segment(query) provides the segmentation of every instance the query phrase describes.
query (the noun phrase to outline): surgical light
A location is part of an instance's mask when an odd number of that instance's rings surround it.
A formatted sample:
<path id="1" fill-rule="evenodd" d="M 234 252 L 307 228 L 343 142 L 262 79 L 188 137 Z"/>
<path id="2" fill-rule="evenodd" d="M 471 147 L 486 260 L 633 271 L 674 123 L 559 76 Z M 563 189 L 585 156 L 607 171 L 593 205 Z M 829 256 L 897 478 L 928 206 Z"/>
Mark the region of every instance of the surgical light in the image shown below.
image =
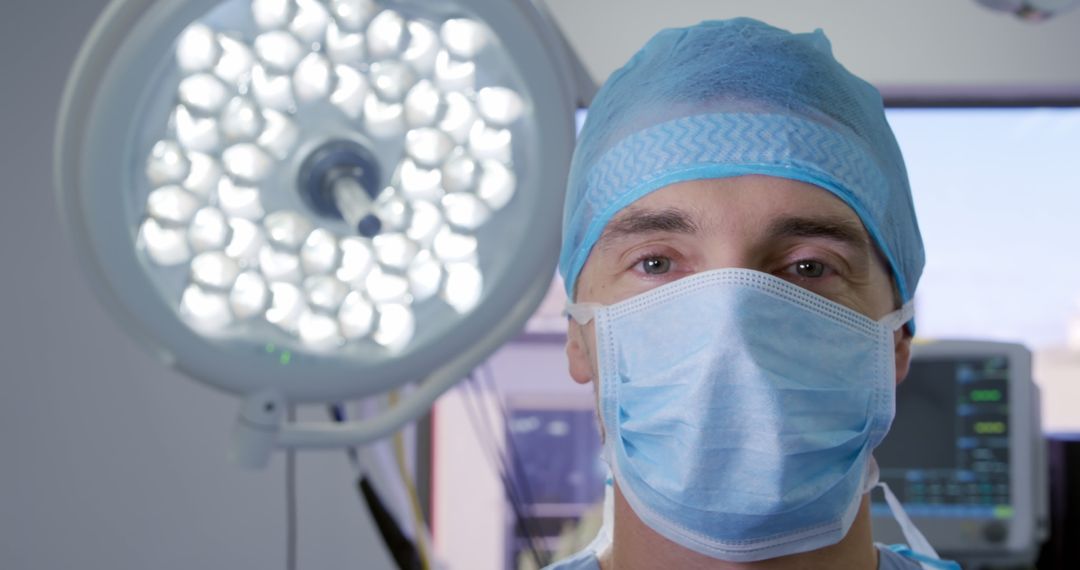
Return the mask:
<path id="1" fill-rule="evenodd" d="M 238 455 L 250 465 L 264 464 L 270 448 L 358 444 L 389 433 L 414 417 L 521 326 L 546 292 L 558 247 L 562 189 L 573 143 L 573 111 L 593 90 L 562 37 L 535 3 L 524 0 L 378 2 L 371 0 L 199 0 L 187 2 L 115 0 L 96 23 L 73 68 L 63 100 L 57 137 L 56 178 L 62 212 L 91 282 L 116 318 L 167 363 L 204 382 L 247 399 L 238 422 Z M 417 387 L 400 405 L 361 425 L 283 425 L 283 408 L 290 402 L 334 401 L 383 393 L 414 381 Z"/>
<path id="2" fill-rule="evenodd" d="M 994 10 L 1008 12 L 1024 20 L 1032 22 L 1039 22 L 1047 20 L 1075 8 L 1079 2 L 1075 0 L 975 0 L 980 4 L 987 8 Z"/>

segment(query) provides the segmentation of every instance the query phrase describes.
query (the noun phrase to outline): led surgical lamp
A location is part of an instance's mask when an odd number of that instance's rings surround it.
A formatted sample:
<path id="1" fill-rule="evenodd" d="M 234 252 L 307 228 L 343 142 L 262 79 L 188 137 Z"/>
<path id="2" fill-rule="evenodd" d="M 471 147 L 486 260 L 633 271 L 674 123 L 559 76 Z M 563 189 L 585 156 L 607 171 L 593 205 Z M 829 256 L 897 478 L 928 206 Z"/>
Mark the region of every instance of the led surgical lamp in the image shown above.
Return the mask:
<path id="1" fill-rule="evenodd" d="M 218 389 L 245 397 L 236 429 L 236 456 L 244 465 L 265 466 L 272 448 L 356 446 L 389 434 L 426 412 L 435 399 L 521 328 L 549 288 L 559 246 L 563 190 L 574 140 L 574 112 L 596 89 L 551 20 L 532 0 L 383 1 L 367 0 L 114 0 L 95 24 L 77 57 L 63 97 L 56 143 L 55 176 L 63 218 L 91 283 L 114 317 L 167 364 Z M 398 405 L 362 422 L 335 425 L 285 423 L 289 403 L 342 401 L 384 393 L 415 382 Z"/>

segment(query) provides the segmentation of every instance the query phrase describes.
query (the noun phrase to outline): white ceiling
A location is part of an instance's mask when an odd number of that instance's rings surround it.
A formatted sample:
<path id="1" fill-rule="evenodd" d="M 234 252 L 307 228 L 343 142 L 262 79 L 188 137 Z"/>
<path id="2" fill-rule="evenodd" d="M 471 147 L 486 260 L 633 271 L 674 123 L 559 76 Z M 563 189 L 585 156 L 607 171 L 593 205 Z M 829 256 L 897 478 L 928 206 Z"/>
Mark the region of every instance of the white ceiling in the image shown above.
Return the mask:
<path id="1" fill-rule="evenodd" d="M 663 28 L 693 24 L 701 20 L 751 16 L 796 32 L 823 28 L 832 41 L 836 56 L 852 71 L 878 86 L 888 95 L 927 94 L 1020 94 L 1080 97 L 1080 8 L 1040 24 L 1028 23 L 1004 13 L 991 11 L 969 0 L 546 0 L 548 7 L 593 76 L 600 81 L 627 60 L 652 34 Z"/>

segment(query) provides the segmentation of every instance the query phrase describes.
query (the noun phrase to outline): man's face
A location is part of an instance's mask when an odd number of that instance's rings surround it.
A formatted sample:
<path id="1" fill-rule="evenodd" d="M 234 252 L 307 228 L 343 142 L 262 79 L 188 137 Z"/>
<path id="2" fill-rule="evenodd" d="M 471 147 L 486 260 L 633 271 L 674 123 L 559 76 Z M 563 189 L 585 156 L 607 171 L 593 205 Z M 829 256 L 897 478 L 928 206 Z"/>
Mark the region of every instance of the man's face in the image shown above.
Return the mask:
<path id="1" fill-rule="evenodd" d="M 608 224 L 581 271 L 577 285 L 576 302 L 616 303 L 666 283 L 701 272 L 721 268 L 744 268 L 770 273 L 877 320 L 896 309 L 891 278 L 857 215 L 845 203 L 824 189 L 799 181 L 756 175 L 731 178 L 690 181 L 665 187 L 646 196 L 621 211 Z M 571 376 L 582 384 L 599 377 L 594 347 L 593 322 L 583 326 L 570 321 L 567 348 Z M 899 330 L 895 337 L 897 382 L 907 373 L 911 341 Z"/>

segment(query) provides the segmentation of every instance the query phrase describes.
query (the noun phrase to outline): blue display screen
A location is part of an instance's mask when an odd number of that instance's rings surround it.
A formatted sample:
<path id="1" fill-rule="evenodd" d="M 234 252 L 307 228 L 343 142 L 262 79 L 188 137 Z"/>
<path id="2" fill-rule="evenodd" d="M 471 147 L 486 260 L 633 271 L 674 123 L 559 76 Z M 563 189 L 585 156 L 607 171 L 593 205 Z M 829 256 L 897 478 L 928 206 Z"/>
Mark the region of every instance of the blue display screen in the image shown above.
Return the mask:
<path id="1" fill-rule="evenodd" d="M 988 518 L 1009 518 L 1012 514 L 1010 496 L 1009 393 L 1008 360 L 1002 356 L 978 359 L 922 359 L 913 361 L 908 377 L 897 389 L 897 413 L 890 433 L 875 453 L 881 472 L 881 478 L 896 494 L 911 516 L 922 516 Z M 876 514 L 888 514 L 887 506 L 882 502 L 873 505 Z"/>

